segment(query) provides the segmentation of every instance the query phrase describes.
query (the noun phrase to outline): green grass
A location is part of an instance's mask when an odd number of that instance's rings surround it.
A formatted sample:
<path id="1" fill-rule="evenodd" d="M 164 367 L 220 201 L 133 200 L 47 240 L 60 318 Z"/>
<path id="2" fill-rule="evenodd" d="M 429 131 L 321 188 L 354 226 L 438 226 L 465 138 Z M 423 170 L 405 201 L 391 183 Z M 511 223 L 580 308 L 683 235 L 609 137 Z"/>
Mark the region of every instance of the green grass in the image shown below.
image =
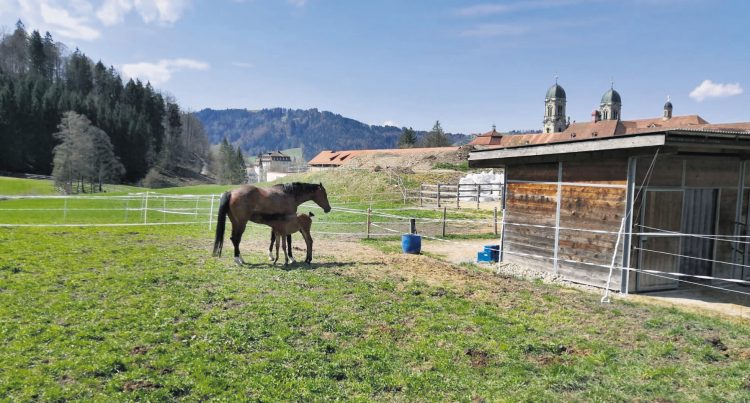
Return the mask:
<path id="1" fill-rule="evenodd" d="M 54 195 L 58 193 L 50 180 L 25 179 L 0 176 L 0 195 Z"/>
<path id="2" fill-rule="evenodd" d="M 314 266 L 270 266 L 261 251 L 242 253 L 250 265 L 240 268 L 231 262 L 228 238 L 223 259 L 209 257 L 212 235 L 204 224 L 148 227 L 0 228 L 0 400 L 18 401 L 41 400 L 370 400 L 554 400 L 741 401 L 750 399 L 750 327 L 748 323 L 617 300 L 610 305 L 600 305 L 598 295 L 546 284 L 496 276 L 472 265 L 452 266 L 424 256 L 400 255 L 397 237 L 350 243 L 339 252 L 329 252 L 327 242 L 318 237 Z M 123 200 L 69 199 L 67 222 L 142 222 L 142 212 L 132 211 L 125 221 Z M 43 213 L 17 209 L 33 201 L 0 200 L 0 223 L 61 222 L 60 210 Z M 317 217 L 313 229 L 341 227 L 325 223 L 338 220 L 363 230 L 362 216 L 335 212 Z M 194 209 L 195 200 L 168 199 L 168 209 Z M 244 239 L 266 239 L 267 230 L 253 225 Z M 41 199 L 32 207 L 61 208 L 62 199 Z M 344 179 L 307 174 L 306 178 L 331 179 L 331 190 L 343 189 Z M 150 210 L 148 222 L 180 218 Z M 367 187 L 352 183 L 354 197 L 368 197 Z M 174 193 L 197 194 L 194 187 L 174 189 Z M 437 213 L 411 209 L 403 214 L 431 215 Z M 388 181 L 375 178 L 377 188 L 386 189 Z M 395 201 L 378 201 L 376 206 L 398 206 Z M 481 216 L 481 212 L 463 210 L 457 214 Z M 105 208 L 98 212 L 74 208 Z"/>
<path id="3" fill-rule="evenodd" d="M 406 258 L 386 252 L 378 265 L 355 257 L 337 259 L 321 251 L 315 267 L 292 266 L 290 271 L 268 265 L 260 253 L 244 254 L 252 266 L 239 268 L 227 257 L 215 259 L 208 256 L 210 234 L 204 226 L 181 227 L 47 230 L 39 229 L 0 229 L 0 334 L 5 348 L 0 349 L 0 399 L 17 400 L 288 400 L 558 400 L 741 400 L 750 398 L 746 383 L 749 370 L 750 330 L 746 324 L 629 303 L 599 304 L 595 294 L 493 276 L 468 266 L 455 269 L 423 257 Z M 724 352 L 705 340 L 717 337 L 728 347 Z M 443 273 L 444 277 L 420 275 L 420 267 Z M 451 280 L 468 277 L 466 284 Z"/>
<path id="4" fill-rule="evenodd" d="M 443 162 L 435 164 L 431 169 L 444 169 L 465 172 L 469 171 L 470 169 L 468 165 L 468 160 L 457 164 L 451 163 L 447 163 Z"/>

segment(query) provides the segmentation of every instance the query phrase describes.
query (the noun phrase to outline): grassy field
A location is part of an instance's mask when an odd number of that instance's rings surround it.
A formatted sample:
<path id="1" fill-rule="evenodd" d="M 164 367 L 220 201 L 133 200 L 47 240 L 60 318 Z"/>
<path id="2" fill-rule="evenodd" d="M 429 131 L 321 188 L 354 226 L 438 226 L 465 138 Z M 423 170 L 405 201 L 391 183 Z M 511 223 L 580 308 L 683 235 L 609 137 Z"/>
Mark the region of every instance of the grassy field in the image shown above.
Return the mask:
<path id="1" fill-rule="evenodd" d="M 119 227 L 0 228 L 0 400 L 267 400 L 548 400 L 742 401 L 750 399 L 750 325 L 744 322 L 617 300 L 609 305 L 599 304 L 599 295 L 573 289 L 497 276 L 473 265 L 454 266 L 429 257 L 400 255 L 394 239 L 344 242 L 328 237 L 317 238 L 314 265 L 270 266 L 263 253 L 266 231 L 253 227 L 243 242 L 246 267 L 235 266 L 228 255 L 218 259 L 208 256 L 213 237 L 206 225 L 171 226 Z M 3 219 L 24 220 L 22 211 L 4 211 Z M 121 217 L 122 211 L 101 214 L 107 220 Z"/>

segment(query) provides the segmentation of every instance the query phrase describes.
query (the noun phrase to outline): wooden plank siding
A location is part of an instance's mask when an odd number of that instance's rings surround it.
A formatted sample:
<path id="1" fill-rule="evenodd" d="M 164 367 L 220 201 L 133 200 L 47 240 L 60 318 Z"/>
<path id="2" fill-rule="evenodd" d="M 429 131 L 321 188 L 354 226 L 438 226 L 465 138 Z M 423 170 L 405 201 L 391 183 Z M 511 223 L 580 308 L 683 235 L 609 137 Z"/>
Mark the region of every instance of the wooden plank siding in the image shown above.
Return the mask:
<path id="1" fill-rule="evenodd" d="M 620 224 L 625 212 L 626 196 L 627 158 L 611 160 L 576 161 L 548 164 L 532 164 L 506 166 L 507 187 L 503 250 L 503 261 L 514 262 L 547 271 L 555 270 L 554 257 L 557 244 L 557 273 L 567 280 L 601 287 L 605 287 Z M 620 271 L 615 269 L 611 285 L 614 290 L 620 290 Z M 623 242 L 621 238 L 617 259 L 618 265 L 622 258 Z M 592 230 L 612 232 L 610 234 L 589 232 Z M 538 225 L 546 228 L 532 227 L 523 225 Z M 560 182 L 560 163 L 563 169 Z M 559 207 L 559 223 L 557 215 Z"/>
<path id="2" fill-rule="evenodd" d="M 530 265 L 537 269 L 551 270 L 554 255 L 555 223 L 557 199 L 557 185 L 530 183 L 508 183 L 507 188 L 503 246 L 504 250 L 504 261 Z M 525 225 L 541 225 L 549 228 L 530 227 Z M 533 257 L 524 255 L 540 256 Z"/>

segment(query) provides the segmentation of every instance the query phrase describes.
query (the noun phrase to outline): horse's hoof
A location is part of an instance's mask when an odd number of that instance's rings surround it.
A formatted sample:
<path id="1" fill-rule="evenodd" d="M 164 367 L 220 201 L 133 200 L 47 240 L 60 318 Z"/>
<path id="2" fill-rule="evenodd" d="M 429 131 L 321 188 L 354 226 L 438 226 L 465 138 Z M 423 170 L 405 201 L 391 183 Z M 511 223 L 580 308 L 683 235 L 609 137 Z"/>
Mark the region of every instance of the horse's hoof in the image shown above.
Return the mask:
<path id="1" fill-rule="evenodd" d="M 238 256 L 234 258 L 235 263 L 239 265 L 244 265 L 245 263 L 243 259 L 240 257 Z"/>
<path id="2" fill-rule="evenodd" d="M 290 257 L 290 262 L 293 263 L 297 263 L 295 259 L 292 257 Z"/>
<path id="3" fill-rule="evenodd" d="M 269 253 L 269 256 L 268 257 L 270 261 L 274 261 L 274 259 L 273 255 Z"/>

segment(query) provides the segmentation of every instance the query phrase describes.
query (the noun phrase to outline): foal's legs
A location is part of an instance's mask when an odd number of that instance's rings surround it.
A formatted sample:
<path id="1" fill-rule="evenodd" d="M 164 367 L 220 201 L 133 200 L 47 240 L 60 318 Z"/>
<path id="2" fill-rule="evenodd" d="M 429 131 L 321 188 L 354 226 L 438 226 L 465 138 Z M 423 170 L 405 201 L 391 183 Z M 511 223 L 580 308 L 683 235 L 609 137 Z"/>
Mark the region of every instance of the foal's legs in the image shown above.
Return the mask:
<path id="1" fill-rule="evenodd" d="M 232 221 L 232 231 L 231 240 L 233 244 L 234 248 L 234 259 L 237 264 L 244 264 L 244 261 L 240 255 L 240 249 L 239 247 L 241 238 L 246 226 L 246 222 L 242 223 L 237 222 L 234 218 L 230 216 L 230 220 Z"/>
<path id="2" fill-rule="evenodd" d="M 282 249 L 284 250 L 285 260 L 285 266 L 289 264 L 289 261 L 287 249 L 287 237 L 282 236 Z"/>
<path id="3" fill-rule="evenodd" d="M 288 246 L 288 256 L 291 263 L 296 263 L 296 261 L 293 256 L 292 249 L 292 235 L 290 234 L 286 236 L 286 242 Z"/>
<path id="4" fill-rule="evenodd" d="M 278 260 L 279 258 L 279 248 L 281 244 L 281 237 L 280 235 L 274 234 L 275 236 L 276 252 L 276 256 L 273 262 L 275 265 Z"/>
<path id="5" fill-rule="evenodd" d="M 309 229 L 301 229 L 301 234 L 302 234 L 306 244 L 306 257 L 305 262 L 306 264 L 310 264 L 312 260 L 313 240 L 310 233 Z"/>

